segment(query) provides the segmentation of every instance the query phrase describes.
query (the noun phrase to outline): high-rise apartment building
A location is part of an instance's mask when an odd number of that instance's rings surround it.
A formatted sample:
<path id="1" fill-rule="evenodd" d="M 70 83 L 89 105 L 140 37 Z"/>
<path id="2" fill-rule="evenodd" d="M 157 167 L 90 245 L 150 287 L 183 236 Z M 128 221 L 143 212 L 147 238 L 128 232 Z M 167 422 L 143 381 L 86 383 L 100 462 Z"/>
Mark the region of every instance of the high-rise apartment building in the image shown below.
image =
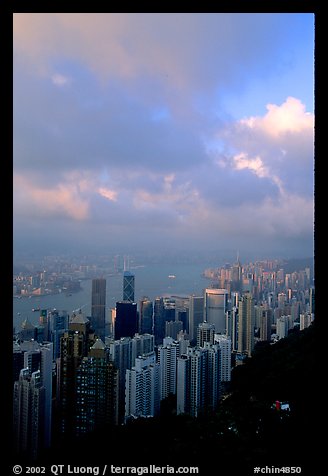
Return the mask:
<path id="1" fill-rule="evenodd" d="M 13 408 L 14 452 L 30 461 L 33 461 L 37 459 L 39 452 L 44 446 L 44 417 L 45 395 L 45 390 L 42 384 L 40 369 L 31 374 L 28 368 L 23 368 L 20 372 L 19 380 L 14 383 L 14 390 L 13 395 L 14 403 Z"/>
<path id="2" fill-rule="evenodd" d="M 147 355 L 153 353 L 154 349 L 154 336 L 151 334 L 135 334 L 135 336 L 131 339 L 130 343 L 131 349 L 131 365 L 133 366 L 136 358 L 142 356 Z"/>
<path id="3" fill-rule="evenodd" d="M 44 406 L 42 419 L 43 423 L 43 427 L 42 432 L 43 436 L 43 440 L 42 444 L 44 448 L 50 447 L 51 442 L 52 424 L 52 394 L 53 372 L 53 344 L 50 342 L 45 342 L 41 345 L 35 341 L 26 341 L 19 346 L 22 358 L 20 360 L 21 365 L 19 369 L 16 367 L 16 380 L 19 380 L 20 371 L 24 368 L 28 370 L 30 376 L 40 370 L 40 385 L 44 388 L 43 403 Z"/>
<path id="4" fill-rule="evenodd" d="M 260 314 L 260 320 L 259 324 L 260 332 L 260 336 L 259 336 L 261 341 L 270 341 L 271 339 L 271 325 L 273 317 L 272 316 L 272 309 L 261 309 Z"/>
<path id="5" fill-rule="evenodd" d="M 214 343 L 215 325 L 207 322 L 204 322 L 198 325 L 197 334 L 197 347 L 203 347 L 205 342 L 207 342 L 211 344 L 215 344 Z"/>
<path id="6" fill-rule="evenodd" d="M 126 370 L 131 369 L 135 364 L 136 358 L 143 357 L 147 357 L 153 354 L 154 350 L 154 336 L 150 334 L 144 334 L 142 335 L 136 334 L 133 338 L 129 337 L 123 337 L 119 339 L 111 341 L 109 345 L 110 360 L 118 370 L 118 389 L 119 423 L 123 423 L 125 414 L 125 388 Z"/>
<path id="7" fill-rule="evenodd" d="M 40 346 L 41 360 L 40 364 L 41 378 L 41 383 L 44 388 L 44 427 L 43 444 L 45 448 L 49 448 L 51 444 L 52 436 L 52 407 L 53 385 L 53 343 L 49 342 L 45 342 Z"/>
<path id="8" fill-rule="evenodd" d="M 228 309 L 228 291 L 225 289 L 211 289 L 207 288 L 209 289 L 205 289 L 204 296 L 204 321 L 215 325 L 215 333 L 226 334 L 226 312 Z"/>
<path id="9" fill-rule="evenodd" d="M 290 323 L 287 315 L 284 315 L 277 318 L 276 327 L 276 333 L 278 338 L 281 339 L 287 337 L 289 329 L 290 329 Z"/>
<path id="10" fill-rule="evenodd" d="M 13 358 L 12 362 L 13 366 L 12 368 L 13 372 L 13 379 L 12 383 L 19 380 L 20 371 L 24 368 L 24 354 L 19 343 L 17 342 L 13 342 Z"/>
<path id="11" fill-rule="evenodd" d="M 180 345 L 178 341 L 170 337 L 163 338 L 163 344 L 158 347 L 158 358 L 157 360 L 160 366 L 161 397 L 162 400 L 167 397 L 171 394 L 176 394 L 177 365 L 177 359 L 179 356 Z"/>
<path id="12" fill-rule="evenodd" d="M 159 414 L 160 404 L 160 372 L 159 365 L 156 361 L 154 352 L 152 355 L 140 357 L 136 358 L 134 366 L 126 371 L 125 402 L 125 420 L 131 418 L 150 417 L 154 417 Z"/>
<path id="13" fill-rule="evenodd" d="M 312 285 L 309 290 L 309 311 L 311 314 L 315 315 L 315 289 Z"/>
<path id="14" fill-rule="evenodd" d="M 125 378 L 127 369 L 131 369 L 134 364 L 132 361 L 132 350 L 131 337 L 124 337 L 112 341 L 109 346 L 110 350 L 110 360 L 118 370 L 118 415 L 119 423 L 124 423 L 125 407 Z"/>
<path id="15" fill-rule="evenodd" d="M 300 330 L 304 330 L 306 328 L 310 326 L 313 320 L 313 314 L 312 314 L 309 312 L 305 313 L 301 313 L 300 316 Z"/>
<path id="16" fill-rule="evenodd" d="M 87 334 L 73 330 L 69 330 L 61 337 L 60 356 L 57 369 L 58 379 L 57 398 L 59 413 L 58 429 L 61 434 L 72 436 L 74 433 L 75 419 L 75 386 L 76 372 L 83 359 L 87 354 Z"/>
<path id="17" fill-rule="evenodd" d="M 204 343 L 204 347 L 200 348 L 190 347 L 187 350 L 187 355 L 183 355 L 178 358 L 177 369 L 177 414 L 186 413 L 196 417 L 202 414 L 214 411 L 218 404 L 220 392 L 220 351 L 217 344 Z"/>
<path id="18" fill-rule="evenodd" d="M 92 280 L 91 310 L 91 326 L 95 332 L 96 335 L 104 341 L 105 337 L 106 313 L 106 278 L 97 278 Z"/>
<path id="19" fill-rule="evenodd" d="M 231 382 L 231 364 L 232 342 L 229 337 L 217 334 L 215 336 L 215 343 L 219 344 L 220 352 L 220 382 L 222 383 Z"/>
<path id="20" fill-rule="evenodd" d="M 104 343 L 99 338 L 90 349 L 89 355 L 83 358 L 79 366 L 76 371 L 75 390 L 75 420 L 74 431 L 77 436 L 99 429 L 105 426 L 118 424 L 118 371 L 110 361 L 106 352 Z"/>

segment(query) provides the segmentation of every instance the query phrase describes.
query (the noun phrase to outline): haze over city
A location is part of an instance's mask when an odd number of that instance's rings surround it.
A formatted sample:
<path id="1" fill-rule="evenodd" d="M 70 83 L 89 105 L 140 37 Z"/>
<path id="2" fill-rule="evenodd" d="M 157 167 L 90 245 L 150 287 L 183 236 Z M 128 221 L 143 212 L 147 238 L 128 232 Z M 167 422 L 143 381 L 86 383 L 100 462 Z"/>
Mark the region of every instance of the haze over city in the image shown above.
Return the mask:
<path id="1" fill-rule="evenodd" d="M 91 251 L 129 252 L 150 251 L 239 250 L 240 254 L 253 253 L 260 257 L 307 257 L 313 255 L 314 189 L 314 15 L 306 13 L 232 14 L 153 13 L 109 14 L 14 13 L 14 251 L 48 252 Z"/>

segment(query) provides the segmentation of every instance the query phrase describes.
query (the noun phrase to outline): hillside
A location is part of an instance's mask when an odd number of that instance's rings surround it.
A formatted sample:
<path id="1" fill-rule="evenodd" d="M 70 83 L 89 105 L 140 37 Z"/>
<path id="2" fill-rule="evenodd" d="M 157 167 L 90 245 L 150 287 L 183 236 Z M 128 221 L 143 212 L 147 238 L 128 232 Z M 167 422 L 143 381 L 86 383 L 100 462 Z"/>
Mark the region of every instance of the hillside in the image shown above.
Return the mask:
<path id="1" fill-rule="evenodd" d="M 50 452 L 44 454 L 42 460 L 52 462 L 60 456 L 60 462 L 87 464 L 147 465 L 151 464 L 183 466 L 196 465 L 200 467 L 200 474 L 210 474 L 207 469 L 216 467 L 225 471 L 224 475 L 237 474 L 236 470 L 243 470 L 242 475 L 253 474 L 253 466 L 287 466 L 302 467 L 302 474 L 316 474 L 311 467 L 313 455 L 316 450 L 317 420 L 318 405 L 316 399 L 317 392 L 315 351 L 316 347 L 316 328 L 314 323 L 310 328 L 290 335 L 276 344 L 259 347 L 254 356 L 244 365 L 234 370 L 230 396 L 222 402 L 217 413 L 209 417 L 195 419 L 185 416 L 177 416 L 167 410 L 159 419 L 138 420 L 128 425 L 104 430 L 88 436 L 79 441 L 67 442 L 56 447 Z M 290 412 L 277 411 L 271 407 L 277 399 L 290 404 Z"/>

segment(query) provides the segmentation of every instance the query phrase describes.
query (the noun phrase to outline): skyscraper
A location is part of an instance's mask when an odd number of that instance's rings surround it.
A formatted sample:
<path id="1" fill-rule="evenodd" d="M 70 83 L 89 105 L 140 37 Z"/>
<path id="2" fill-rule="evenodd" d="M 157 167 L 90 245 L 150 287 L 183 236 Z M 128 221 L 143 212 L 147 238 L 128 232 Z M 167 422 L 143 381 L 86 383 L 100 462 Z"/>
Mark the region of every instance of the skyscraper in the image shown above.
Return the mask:
<path id="1" fill-rule="evenodd" d="M 97 278 L 92 280 L 92 285 L 91 308 L 91 326 L 94 330 L 97 336 L 103 340 L 105 339 L 106 303 L 106 279 L 102 278 Z"/>
<path id="2" fill-rule="evenodd" d="M 127 301 L 120 301 L 116 303 L 115 334 L 115 340 L 119 339 L 122 337 L 133 337 L 138 331 L 138 323 L 137 304 L 133 302 Z"/>
<path id="3" fill-rule="evenodd" d="M 161 400 L 167 397 L 171 394 L 176 394 L 177 363 L 177 359 L 179 356 L 179 351 L 180 347 L 179 342 L 170 337 L 166 337 L 163 341 L 163 345 L 158 346 L 158 360 L 160 367 L 161 391 Z"/>
<path id="4" fill-rule="evenodd" d="M 154 326 L 155 344 L 159 346 L 162 342 L 165 335 L 165 325 L 164 302 L 164 298 L 162 297 L 156 297 L 154 303 Z"/>
<path id="5" fill-rule="evenodd" d="M 205 322 L 202 323 L 198 325 L 197 334 L 197 347 L 203 347 L 205 342 L 209 342 L 210 344 L 214 344 L 215 325 Z"/>
<path id="6" fill-rule="evenodd" d="M 205 289 L 204 298 L 204 321 L 215 325 L 215 333 L 226 334 L 226 312 L 228 308 L 228 291 L 225 289 Z"/>
<path id="7" fill-rule="evenodd" d="M 134 302 L 135 286 L 135 276 L 129 271 L 124 271 L 123 278 L 123 301 Z"/>
<path id="8" fill-rule="evenodd" d="M 132 350 L 131 337 L 123 337 L 110 343 L 110 359 L 118 370 L 118 415 L 119 423 L 124 423 L 125 407 L 125 384 L 126 370 L 131 368 L 134 363 L 132 360 Z"/>
<path id="9" fill-rule="evenodd" d="M 238 303 L 238 352 L 246 354 L 250 357 L 253 351 L 254 347 L 254 338 L 255 316 L 254 300 L 250 293 L 244 293 Z"/>
<path id="10" fill-rule="evenodd" d="M 78 436 L 100 428 L 106 425 L 114 425 L 118 424 L 118 371 L 109 360 L 105 350 L 105 346 L 101 339 L 97 339 L 93 346 L 90 348 L 89 355 L 83 358 L 76 372 L 75 391 L 75 434 Z"/>
<path id="11" fill-rule="evenodd" d="M 140 300 L 139 305 L 139 330 L 140 334 L 149 333 L 149 334 L 153 334 L 153 304 L 148 297 L 144 297 Z"/>
<path id="12" fill-rule="evenodd" d="M 197 333 L 198 325 L 203 322 L 204 318 L 204 296 L 199 296 L 191 295 L 189 303 L 189 334 L 191 342 L 195 342 L 197 337 Z"/>
<path id="13" fill-rule="evenodd" d="M 39 454 L 40 449 L 44 448 L 44 406 L 45 390 L 42 384 L 40 370 L 36 371 L 31 374 L 28 368 L 24 368 L 20 372 L 19 380 L 14 383 L 14 392 L 13 396 L 14 400 L 13 410 L 14 426 L 14 449 L 17 454 L 22 455 L 30 461 L 36 460 Z"/>
<path id="14" fill-rule="evenodd" d="M 231 271 L 231 290 L 232 292 L 237 291 L 241 292 L 242 288 L 242 267 L 239 258 L 239 252 L 237 255 L 237 259 L 236 263 L 232 266 Z"/>
<path id="15" fill-rule="evenodd" d="M 205 342 L 204 347 L 200 348 L 189 347 L 187 350 L 187 355 L 183 355 L 178 358 L 177 367 L 177 414 L 186 413 L 196 417 L 204 413 L 212 412 L 217 406 L 219 400 L 220 390 L 220 351 L 218 345 Z"/>
<path id="16" fill-rule="evenodd" d="M 129 337 L 123 337 L 117 340 L 112 340 L 109 345 L 110 355 L 110 360 L 118 370 L 119 386 L 119 423 L 123 423 L 125 414 L 125 393 L 126 371 L 128 369 L 130 370 L 135 364 L 136 358 L 143 357 L 147 357 L 153 355 L 154 349 L 154 336 L 150 334 L 144 334 L 142 335 L 136 334 L 133 338 Z"/>
<path id="17" fill-rule="evenodd" d="M 54 354 L 54 359 L 57 359 L 60 355 L 60 339 L 64 332 L 68 330 L 68 315 L 66 311 L 59 312 L 58 310 L 48 311 L 49 331 L 49 337 L 51 342 L 53 342 Z"/>
<path id="18" fill-rule="evenodd" d="M 216 334 L 215 337 L 215 342 L 219 345 L 220 351 L 220 383 L 227 382 L 231 382 L 231 359 L 232 343 L 230 338 L 222 335 Z"/>
<path id="19" fill-rule="evenodd" d="M 63 435 L 71 435 L 74 433 L 75 419 L 75 382 L 77 369 L 86 355 L 87 343 L 86 344 L 87 335 L 82 332 L 72 330 L 68 330 L 60 339 L 60 358 L 58 364 L 58 381 L 57 398 L 59 409 L 58 431 Z"/>
<path id="20" fill-rule="evenodd" d="M 49 342 L 45 342 L 40 346 L 41 358 L 41 383 L 44 388 L 44 425 L 43 446 L 46 448 L 50 447 L 51 443 L 52 427 L 52 410 L 53 366 L 53 343 Z"/>
<path id="21" fill-rule="evenodd" d="M 50 447 L 51 442 L 52 420 L 52 400 L 53 356 L 53 344 L 50 342 L 45 342 L 41 345 L 35 341 L 25 342 L 20 345 L 19 347 L 22 357 L 18 376 L 15 380 L 19 380 L 20 371 L 24 368 L 28 370 L 30 376 L 40 370 L 40 384 L 44 389 L 43 404 L 44 406 L 42 420 L 43 427 L 42 431 L 43 437 L 43 447 Z M 16 367 L 16 375 L 18 370 Z"/>
<path id="22" fill-rule="evenodd" d="M 272 313 L 272 309 L 261 309 L 260 320 L 260 340 L 263 341 L 270 341 L 271 339 L 271 331 Z"/>
<path id="23" fill-rule="evenodd" d="M 153 352 L 154 350 L 154 336 L 151 334 L 135 334 L 135 335 L 131 340 L 131 362 L 133 366 L 136 358 L 143 355 L 147 355 Z"/>
<path id="24" fill-rule="evenodd" d="M 19 377 L 21 369 L 24 368 L 24 354 L 22 350 L 20 345 L 16 342 L 13 342 L 13 362 L 12 360 L 13 366 L 13 383 L 19 380 Z"/>
<path id="25" fill-rule="evenodd" d="M 125 419 L 131 417 L 135 418 L 144 417 L 153 417 L 159 415 L 160 403 L 160 379 L 159 364 L 155 362 L 155 353 L 151 354 L 153 355 L 137 357 L 135 361 L 135 365 L 130 369 L 126 370 L 125 403 Z"/>
<path id="26" fill-rule="evenodd" d="M 310 326 L 313 320 L 313 314 L 309 313 L 311 312 L 307 312 L 305 313 L 301 313 L 300 316 L 300 330 L 304 330 L 306 328 Z"/>
<path id="27" fill-rule="evenodd" d="M 177 335 L 183 330 L 183 322 L 179 320 L 175 320 L 173 321 L 166 321 L 165 324 L 165 337 L 172 337 L 173 339 L 177 339 Z"/>

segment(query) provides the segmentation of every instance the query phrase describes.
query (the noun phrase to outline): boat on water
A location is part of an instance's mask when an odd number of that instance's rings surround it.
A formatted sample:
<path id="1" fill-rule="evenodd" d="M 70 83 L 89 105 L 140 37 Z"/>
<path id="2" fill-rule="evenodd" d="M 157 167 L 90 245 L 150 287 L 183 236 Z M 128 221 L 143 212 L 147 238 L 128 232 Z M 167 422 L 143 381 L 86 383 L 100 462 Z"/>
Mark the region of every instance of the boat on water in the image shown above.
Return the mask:
<path id="1" fill-rule="evenodd" d="M 167 278 L 174 279 L 177 277 L 175 275 L 171 274 L 167 276 L 169 277 Z"/>
<path id="2" fill-rule="evenodd" d="M 40 307 L 36 307 L 38 308 L 32 308 L 32 312 L 35 312 L 40 311 Z"/>

